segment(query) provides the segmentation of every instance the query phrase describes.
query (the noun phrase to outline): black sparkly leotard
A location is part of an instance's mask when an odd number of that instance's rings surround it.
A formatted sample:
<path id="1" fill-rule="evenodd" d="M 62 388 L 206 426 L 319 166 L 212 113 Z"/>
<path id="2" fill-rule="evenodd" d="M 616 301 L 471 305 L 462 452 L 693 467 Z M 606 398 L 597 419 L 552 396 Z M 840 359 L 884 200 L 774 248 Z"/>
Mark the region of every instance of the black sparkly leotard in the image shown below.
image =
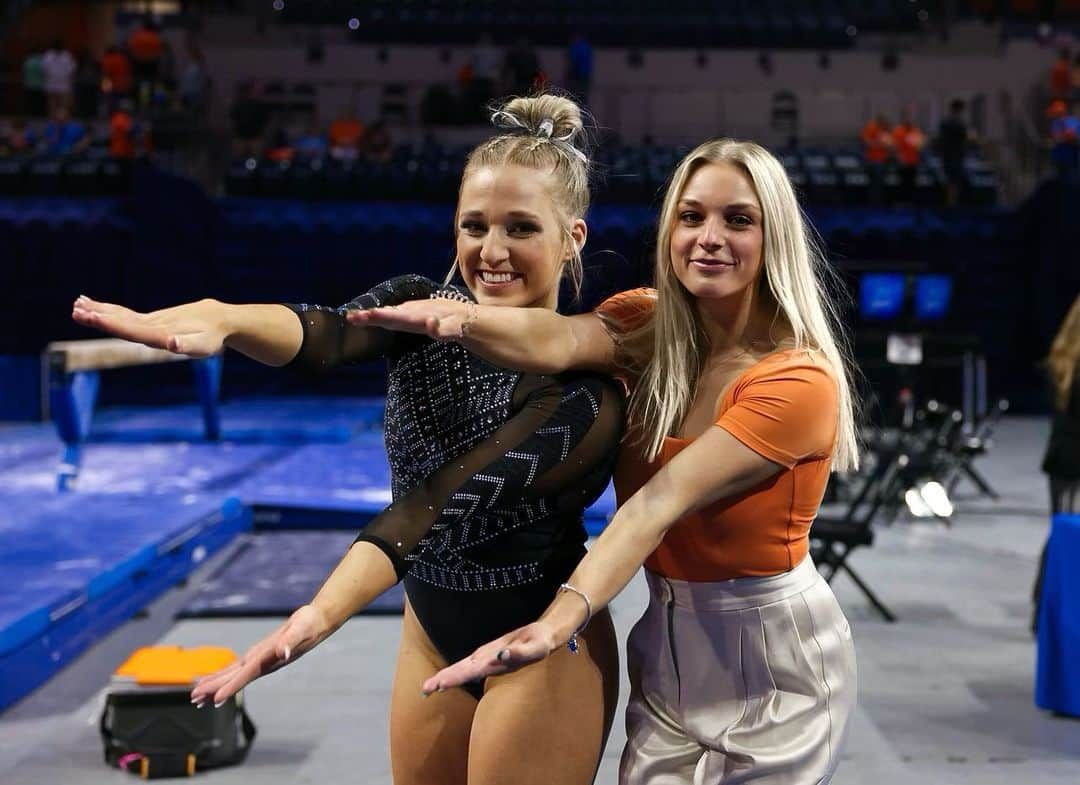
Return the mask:
<path id="1" fill-rule="evenodd" d="M 442 285 L 420 276 L 402 276 L 383 283 L 339 309 L 293 304 L 305 329 L 303 344 L 292 364 L 318 369 L 385 355 L 389 364 L 384 440 L 391 470 L 393 502 L 357 538 L 379 546 L 393 562 L 418 620 L 448 664 L 470 654 L 477 646 L 537 618 L 584 554 L 583 510 L 599 496 L 610 478 L 624 422 L 624 394 L 613 380 L 588 372 L 539 377 L 493 366 L 457 344 L 346 323 L 345 311 L 432 297 L 472 299 L 466 290 Z"/>

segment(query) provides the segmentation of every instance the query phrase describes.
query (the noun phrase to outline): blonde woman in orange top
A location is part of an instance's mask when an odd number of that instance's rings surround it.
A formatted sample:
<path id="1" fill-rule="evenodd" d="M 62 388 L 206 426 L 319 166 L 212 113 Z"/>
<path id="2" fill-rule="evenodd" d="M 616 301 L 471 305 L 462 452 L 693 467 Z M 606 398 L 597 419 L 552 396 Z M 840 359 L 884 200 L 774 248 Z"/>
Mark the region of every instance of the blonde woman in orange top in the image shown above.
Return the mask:
<path id="1" fill-rule="evenodd" d="M 781 163 L 757 144 L 719 139 L 696 148 L 677 167 L 660 215 L 655 287 L 617 294 L 593 313 L 571 317 L 520 309 L 426 302 L 367 312 L 357 320 L 459 341 L 496 362 L 544 373 L 574 367 L 604 369 L 624 377 L 631 392 L 630 427 L 616 473 L 618 513 L 538 621 L 492 642 L 424 683 L 426 693 L 521 667 L 569 644 L 644 564 L 652 600 L 628 639 L 631 693 L 621 783 L 823 783 L 832 777 L 856 696 L 856 666 L 849 626 L 834 597 L 808 557 L 808 533 L 821 501 L 829 472 L 855 467 L 857 455 L 852 399 L 835 320 L 821 277 L 825 268 Z"/>

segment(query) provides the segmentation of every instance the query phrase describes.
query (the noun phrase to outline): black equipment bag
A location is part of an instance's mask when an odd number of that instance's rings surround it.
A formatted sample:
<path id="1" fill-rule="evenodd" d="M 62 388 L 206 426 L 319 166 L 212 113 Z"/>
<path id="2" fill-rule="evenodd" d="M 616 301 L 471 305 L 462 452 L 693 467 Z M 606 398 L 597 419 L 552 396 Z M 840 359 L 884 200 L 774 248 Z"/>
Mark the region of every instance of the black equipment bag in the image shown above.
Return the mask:
<path id="1" fill-rule="evenodd" d="M 100 722 L 106 764 L 118 766 L 147 779 L 193 775 L 195 771 L 239 763 L 243 761 L 256 734 L 255 727 L 245 710 L 240 695 L 230 698 L 217 709 L 209 702 L 200 710 L 190 702 L 190 689 L 158 688 L 118 690 L 108 693 Z"/>

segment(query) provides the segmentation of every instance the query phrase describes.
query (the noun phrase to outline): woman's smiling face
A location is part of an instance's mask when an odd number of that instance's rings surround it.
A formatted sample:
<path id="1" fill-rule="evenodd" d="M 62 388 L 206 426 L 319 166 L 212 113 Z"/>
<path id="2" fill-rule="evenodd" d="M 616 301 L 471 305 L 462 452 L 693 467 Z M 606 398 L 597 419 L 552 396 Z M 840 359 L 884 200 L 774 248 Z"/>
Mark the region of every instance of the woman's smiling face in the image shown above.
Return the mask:
<path id="1" fill-rule="evenodd" d="M 675 275 L 691 294 L 701 299 L 719 299 L 743 292 L 757 281 L 762 267 L 763 217 L 759 200 L 749 179 L 738 166 L 722 161 L 701 165 L 688 179 L 677 204 L 675 222 L 670 237 L 670 257 Z"/>
<path id="2" fill-rule="evenodd" d="M 484 167 L 470 173 L 463 182 L 458 203 L 456 238 L 457 263 L 464 281 L 480 304 L 556 307 L 558 298 L 559 284 L 564 264 L 571 254 L 562 219 L 551 197 L 550 174 L 516 164 L 494 167 Z M 583 243 L 584 223 L 575 220 L 571 233 L 580 225 Z"/>

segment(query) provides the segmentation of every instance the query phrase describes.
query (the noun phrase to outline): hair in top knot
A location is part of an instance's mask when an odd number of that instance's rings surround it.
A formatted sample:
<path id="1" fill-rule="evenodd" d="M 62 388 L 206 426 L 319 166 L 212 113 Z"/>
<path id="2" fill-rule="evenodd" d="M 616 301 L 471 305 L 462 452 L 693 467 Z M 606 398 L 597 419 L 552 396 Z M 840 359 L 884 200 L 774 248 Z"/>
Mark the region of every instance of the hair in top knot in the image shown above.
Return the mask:
<path id="1" fill-rule="evenodd" d="M 552 175 L 551 197 L 557 213 L 564 219 L 563 229 L 568 243 L 566 273 L 573 282 L 575 291 L 579 290 L 582 276 L 581 258 L 569 231 L 574 219 L 583 219 L 589 207 L 589 161 L 587 153 L 576 144 L 583 135 L 584 125 L 581 108 L 571 99 L 550 92 L 534 96 L 512 98 L 501 105 L 492 107 L 490 119 L 498 134 L 477 146 L 467 157 L 462 183 L 479 168 L 513 165 L 531 168 Z"/>

